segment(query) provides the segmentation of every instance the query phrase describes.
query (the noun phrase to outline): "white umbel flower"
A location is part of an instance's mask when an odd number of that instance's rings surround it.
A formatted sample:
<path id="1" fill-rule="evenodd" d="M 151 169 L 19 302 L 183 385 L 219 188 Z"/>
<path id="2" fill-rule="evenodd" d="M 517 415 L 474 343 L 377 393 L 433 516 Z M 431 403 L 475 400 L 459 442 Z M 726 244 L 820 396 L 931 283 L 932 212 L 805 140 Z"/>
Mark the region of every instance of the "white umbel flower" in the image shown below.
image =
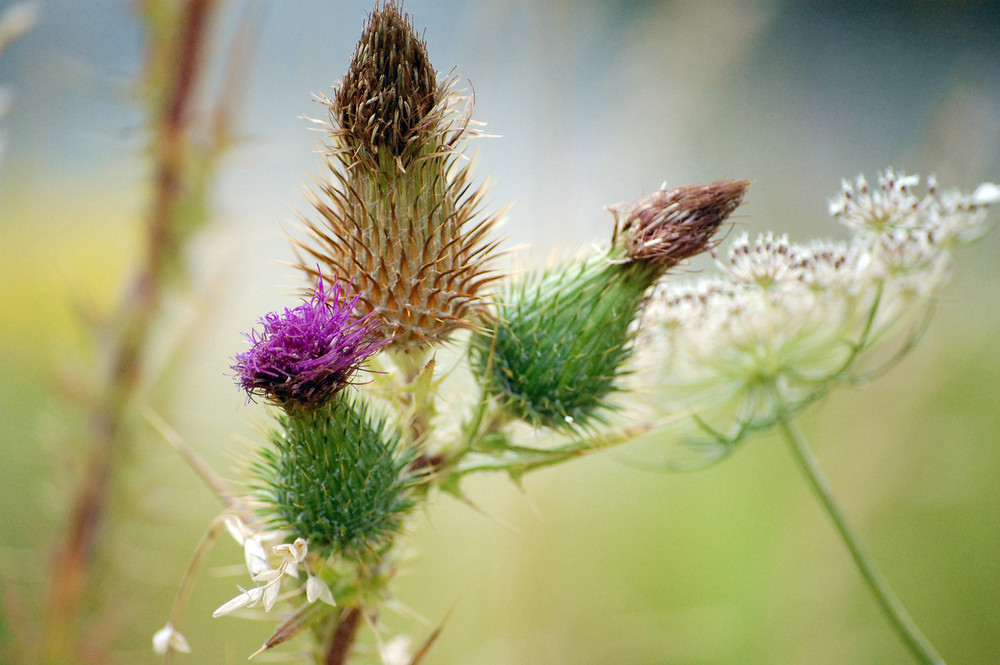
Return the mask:
<path id="1" fill-rule="evenodd" d="M 1000 187 L 985 183 L 972 194 L 939 191 L 935 179 L 929 178 L 925 193 L 917 193 L 920 178 L 890 171 L 881 174 L 873 188 L 863 176 L 845 184 L 839 197 L 831 201 L 830 212 L 853 232 L 850 242 L 819 242 L 797 246 L 786 237 L 767 233 L 752 241 L 747 233 L 736 237 L 725 259 L 717 257 L 721 276 L 689 285 L 663 284 L 652 292 L 637 340 L 638 361 L 651 368 L 644 391 L 655 395 L 653 409 L 662 414 L 690 412 L 697 434 L 713 452 L 725 452 L 752 430 L 767 428 L 790 409 L 800 408 L 825 394 L 835 385 L 860 380 L 892 354 L 872 354 L 880 346 L 907 350 L 927 314 L 930 302 L 947 277 L 952 247 L 983 232 L 987 204 L 1000 200 Z"/>
<path id="2" fill-rule="evenodd" d="M 879 175 L 876 186 L 871 186 L 863 175 L 859 175 L 853 183 L 843 180 L 841 194 L 830 201 L 829 212 L 853 231 L 872 232 L 878 233 L 889 227 L 903 225 L 913 225 L 911 219 L 919 210 L 922 201 L 913 193 L 912 188 L 919 184 L 919 176 L 908 176 L 903 173 L 897 174 L 890 169 Z"/>
<path id="3" fill-rule="evenodd" d="M 743 233 L 734 240 L 728 253 L 728 263 L 719 263 L 723 271 L 736 281 L 745 284 L 755 284 L 767 289 L 786 281 L 800 279 L 802 270 L 802 259 L 789 241 L 787 235 L 776 236 L 771 233 L 759 236 L 754 243 L 750 242 L 748 234 Z"/>

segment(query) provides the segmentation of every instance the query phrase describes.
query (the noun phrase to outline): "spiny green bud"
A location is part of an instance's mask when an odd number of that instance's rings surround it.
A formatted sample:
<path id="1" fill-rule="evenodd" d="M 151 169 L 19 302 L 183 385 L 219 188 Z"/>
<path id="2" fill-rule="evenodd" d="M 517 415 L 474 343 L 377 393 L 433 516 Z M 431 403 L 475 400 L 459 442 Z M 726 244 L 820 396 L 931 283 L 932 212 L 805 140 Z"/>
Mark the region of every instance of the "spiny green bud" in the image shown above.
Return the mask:
<path id="1" fill-rule="evenodd" d="M 604 421 L 603 411 L 613 406 L 607 399 L 631 352 L 632 324 L 643 304 L 646 292 L 664 273 L 681 261 L 709 248 L 720 225 L 738 206 L 749 183 L 745 181 L 732 181 L 660 191 L 634 204 L 612 208 L 617 220 L 609 256 L 603 256 L 528 279 L 503 299 L 494 329 L 476 334 L 472 342 L 473 364 L 487 393 L 496 397 L 508 411 L 532 425 L 572 429 Z"/>
<path id="2" fill-rule="evenodd" d="M 365 403 L 342 395 L 315 413 L 280 416 L 280 427 L 272 431 L 271 440 L 275 447 L 261 451 L 251 470 L 257 478 L 256 489 L 274 526 L 308 540 L 311 551 L 350 553 L 381 550 L 399 529 L 404 515 L 412 505 L 407 492 L 417 479 L 406 469 L 412 455 L 399 450 L 400 434 L 384 419 L 371 414 Z"/>
<path id="3" fill-rule="evenodd" d="M 612 406 L 606 399 L 630 352 L 630 326 L 640 307 L 645 292 L 656 276 L 656 271 L 641 263 L 610 263 L 606 257 L 601 256 L 558 270 L 526 279 L 503 298 L 495 328 L 475 335 L 472 343 L 473 365 L 487 393 L 497 397 L 511 413 L 532 425 L 568 429 L 588 426 L 593 421 L 604 422 L 601 411 Z"/>

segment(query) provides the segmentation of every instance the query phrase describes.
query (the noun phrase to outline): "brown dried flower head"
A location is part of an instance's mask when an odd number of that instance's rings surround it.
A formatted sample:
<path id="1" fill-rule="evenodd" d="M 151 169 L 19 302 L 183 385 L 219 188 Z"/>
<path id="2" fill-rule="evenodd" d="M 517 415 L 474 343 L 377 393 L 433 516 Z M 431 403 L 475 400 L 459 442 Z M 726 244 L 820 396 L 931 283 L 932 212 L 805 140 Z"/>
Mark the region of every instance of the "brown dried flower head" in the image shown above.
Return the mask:
<path id="1" fill-rule="evenodd" d="M 750 183 L 746 180 L 716 181 L 708 185 L 695 185 L 657 191 L 638 202 L 609 208 L 616 218 L 616 224 L 613 245 L 621 244 L 629 260 L 650 263 L 665 272 L 684 260 L 711 248 L 715 242 L 713 238 L 723 221 L 739 206 Z"/>
<path id="2" fill-rule="evenodd" d="M 425 120 L 438 101 L 437 75 L 429 60 L 425 45 L 417 36 L 405 15 L 401 15 L 394 3 L 388 3 L 382 10 L 376 9 L 364 31 L 348 71 L 337 92 L 330 108 L 346 142 L 357 150 L 368 150 L 374 153 L 386 147 L 392 155 L 402 155 L 409 141 L 424 128 Z"/>
<path id="3" fill-rule="evenodd" d="M 462 140 L 477 133 L 470 126 L 471 103 L 454 92 L 454 79 L 439 79 L 428 59 L 425 45 L 394 1 L 374 9 L 345 77 L 332 100 L 322 100 L 329 109 L 327 165 L 332 177 L 318 182 L 310 201 L 322 218 L 317 222 L 305 220 L 306 240 L 293 240 L 300 255 L 299 268 L 314 276 L 317 261 L 333 277 L 352 281 L 360 296 L 360 315 L 375 311 L 393 345 L 425 345 L 444 342 L 457 327 L 473 328 L 487 313 L 486 288 L 499 276 L 490 269 L 497 241 L 490 236 L 501 214 L 484 211 L 485 186 L 474 186 L 470 164 L 460 152 Z"/>

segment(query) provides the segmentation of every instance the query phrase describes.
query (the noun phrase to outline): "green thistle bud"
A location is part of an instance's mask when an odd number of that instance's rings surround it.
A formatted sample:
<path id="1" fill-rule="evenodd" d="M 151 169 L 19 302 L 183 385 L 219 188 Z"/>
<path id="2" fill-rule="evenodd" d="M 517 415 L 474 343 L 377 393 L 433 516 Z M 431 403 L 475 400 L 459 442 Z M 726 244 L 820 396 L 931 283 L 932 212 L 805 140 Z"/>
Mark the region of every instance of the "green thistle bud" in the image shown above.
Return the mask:
<path id="1" fill-rule="evenodd" d="M 426 345 L 444 342 L 456 328 L 472 328 L 487 310 L 485 287 L 498 277 L 490 268 L 497 242 L 489 237 L 500 215 L 484 213 L 485 188 L 473 185 L 470 165 L 460 151 L 464 140 L 477 132 L 469 128 L 471 107 L 453 92 L 453 80 L 439 80 L 427 57 L 426 46 L 394 2 L 374 10 L 343 81 L 333 99 L 323 101 L 329 107 L 329 151 L 326 159 L 332 178 L 319 184 L 310 201 L 320 214 L 320 222 L 305 221 L 306 240 L 294 242 L 302 255 L 299 267 L 314 277 L 317 261 L 333 276 L 349 279 L 360 294 L 360 314 L 376 313 L 393 345 Z"/>
<path id="2" fill-rule="evenodd" d="M 271 438 L 274 447 L 261 451 L 251 470 L 257 478 L 256 489 L 274 526 L 308 540 L 311 550 L 346 553 L 381 550 L 399 529 L 404 516 L 412 504 L 406 493 L 417 479 L 405 469 L 412 455 L 399 450 L 399 433 L 382 418 L 373 416 L 363 402 L 341 396 L 315 413 L 280 417 L 280 428 L 273 431 Z"/>
<path id="3" fill-rule="evenodd" d="M 504 298 L 493 330 L 477 333 L 472 342 L 473 365 L 487 393 L 496 397 L 509 412 L 532 425 L 561 429 L 575 429 L 606 420 L 601 412 L 614 407 L 607 399 L 631 352 L 634 320 L 642 308 L 647 290 L 668 270 L 681 261 L 710 247 L 721 223 L 739 204 L 749 183 L 744 180 L 660 191 L 632 205 L 615 208 L 616 224 L 610 257 L 603 256 L 528 279 Z"/>
<path id="4" fill-rule="evenodd" d="M 505 298 L 494 330 L 476 334 L 472 342 L 473 364 L 487 392 L 497 397 L 511 413 L 532 425 L 568 429 L 587 426 L 593 420 L 603 422 L 601 411 L 611 406 L 606 400 L 623 363 L 629 356 L 630 326 L 641 304 L 645 291 L 655 278 L 656 271 L 641 263 L 609 263 L 606 257 L 597 257 L 575 265 L 525 280 Z"/>

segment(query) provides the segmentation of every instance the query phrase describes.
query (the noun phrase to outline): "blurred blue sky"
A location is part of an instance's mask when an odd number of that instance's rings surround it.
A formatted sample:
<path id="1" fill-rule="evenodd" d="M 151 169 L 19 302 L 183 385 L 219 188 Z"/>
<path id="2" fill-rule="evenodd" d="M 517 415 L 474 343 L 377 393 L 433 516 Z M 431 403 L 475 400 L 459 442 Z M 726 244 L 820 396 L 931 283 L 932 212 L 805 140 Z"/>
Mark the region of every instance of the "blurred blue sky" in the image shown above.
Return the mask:
<path id="1" fill-rule="evenodd" d="M 773 0 L 640 2 L 408 0 L 404 6 L 426 38 L 437 70 L 454 73 L 475 90 L 476 115 L 496 137 L 473 141 L 480 177 L 491 176 L 496 205 L 513 204 L 507 222 L 508 246 L 530 246 L 515 259 L 522 266 L 607 240 L 612 217 L 602 207 L 641 196 L 665 183 L 675 186 L 728 178 L 749 178 L 754 185 L 734 221 L 752 234 L 774 229 L 799 240 L 842 233 L 826 214 L 826 200 L 838 190 L 840 179 L 892 167 L 910 172 L 937 173 L 943 186 L 970 189 L 983 180 L 1000 181 L 1000 8 L 989 2 L 784 3 Z M 142 73 L 143 33 L 130 0 L 41 0 L 41 22 L 0 57 L 0 83 L 14 90 L 13 108 L 0 122 L 9 142 L 0 171 L 0 234 L 13 253 L 46 274 L 79 270 L 72 260 L 133 262 L 140 252 L 137 230 L 147 197 L 143 116 L 134 86 Z M 309 176 L 320 174 L 319 137 L 303 117 L 323 115 L 312 94 L 328 93 L 346 69 L 371 3 L 366 0 L 229 1 L 221 4 L 201 109 L 205 113 L 220 88 L 221 62 L 241 21 L 250 15 L 257 29 L 249 78 L 238 121 L 241 142 L 226 155 L 215 190 L 214 225 L 195 246 L 192 260 L 196 290 L 217 277 L 243 287 L 226 298 L 230 348 L 260 312 L 283 305 L 295 278 L 274 261 L 291 258 L 283 233 L 293 228 Z M 105 253 L 84 249 L 81 237 L 97 238 Z M 31 283 L 26 268 L 19 268 L 16 279 Z"/>
<path id="2" fill-rule="evenodd" d="M 997 175 L 1000 158 L 1000 8 L 989 2 L 792 3 L 755 0 L 737 2 L 451 1 L 411 0 L 404 5 L 428 40 L 432 59 L 441 72 L 454 71 L 475 85 L 478 118 L 504 139 L 478 141 L 481 172 L 497 175 L 496 200 L 517 202 L 510 218 L 520 240 L 547 245 L 562 240 L 566 228 L 578 229 L 581 241 L 601 240 L 609 222 L 601 207 L 668 183 L 678 185 L 724 177 L 746 177 L 756 181 L 746 213 L 757 223 L 790 231 L 822 217 L 825 197 L 834 192 L 840 177 L 890 166 L 911 171 L 936 170 L 945 184 L 968 186 Z M 1 206 L 33 183 L 44 183 L 54 197 L 83 196 L 95 190 L 136 191 L 142 175 L 143 127 L 131 86 L 141 72 L 142 32 L 127 0 L 42 1 L 42 21 L 0 59 L 0 82 L 14 87 L 16 103 L 3 124 L 11 140 L 3 177 Z M 297 193 L 305 173 L 317 173 L 316 138 L 298 116 L 322 112 L 309 95 L 326 91 L 343 74 L 370 3 L 305 0 L 251 3 L 235 0 L 224 3 L 215 52 L 226 49 L 238 20 L 253 6 L 260 29 L 240 126 L 247 141 L 232 154 L 220 194 L 220 217 L 240 217 L 240 225 L 268 226 L 301 201 Z"/>
<path id="3" fill-rule="evenodd" d="M 783 3 L 772 0 L 639 2 L 410 0 L 403 5 L 425 37 L 437 70 L 454 73 L 475 90 L 476 115 L 496 137 L 473 141 L 480 177 L 491 176 L 496 205 L 512 204 L 506 228 L 510 246 L 530 246 L 515 259 L 522 266 L 607 240 L 612 219 L 603 206 L 637 197 L 666 183 L 673 187 L 724 178 L 749 178 L 754 186 L 734 221 L 752 234 L 774 229 L 800 240 L 842 233 L 826 214 L 826 199 L 837 191 L 840 179 L 887 168 L 938 175 L 942 185 L 970 189 L 983 180 L 1000 181 L 1000 8 L 987 2 Z M 132 0 L 40 0 L 41 19 L 34 29 L 7 48 L 0 60 L 0 83 L 14 92 L 13 105 L 0 124 L 9 141 L 0 170 L 0 238 L 12 253 L 44 274 L 83 271 L 74 261 L 133 263 L 141 250 L 137 230 L 148 196 L 143 112 L 134 86 L 142 74 L 143 33 Z M 311 95 L 326 92 L 344 74 L 371 2 L 232 0 L 220 4 L 200 110 L 207 113 L 220 87 L 222 61 L 242 20 L 251 16 L 257 33 L 238 123 L 241 140 L 224 159 L 215 191 L 214 224 L 193 250 L 195 288 L 204 291 L 208 280 L 221 279 L 244 287 L 229 297 L 220 317 L 236 317 L 228 345 L 261 313 L 283 304 L 294 278 L 274 261 L 291 258 L 283 233 L 294 228 L 296 211 L 306 208 L 301 191 L 311 175 L 320 175 L 319 137 L 303 117 L 323 115 Z M 10 269 L 31 289 L 30 268 Z M 91 238 L 106 249 L 96 254 L 80 238 Z M 80 277 L 84 291 L 100 289 Z M 1000 246 L 995 233 L 985 242 Z"/>

